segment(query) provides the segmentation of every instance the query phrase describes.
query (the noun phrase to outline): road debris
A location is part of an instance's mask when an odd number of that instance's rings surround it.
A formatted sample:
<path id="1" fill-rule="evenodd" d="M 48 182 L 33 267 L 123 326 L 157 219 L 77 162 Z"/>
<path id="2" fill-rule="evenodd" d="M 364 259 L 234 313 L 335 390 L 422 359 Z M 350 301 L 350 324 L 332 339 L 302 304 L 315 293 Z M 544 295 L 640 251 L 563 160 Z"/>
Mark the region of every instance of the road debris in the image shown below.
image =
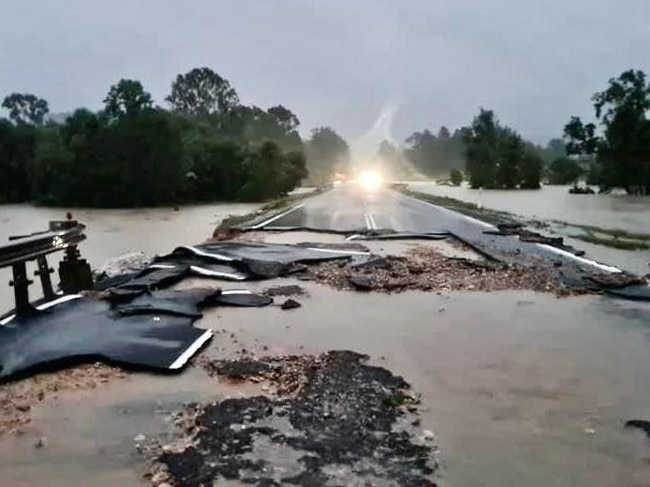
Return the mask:
<path id="1" fill-rule="evenodd" d="M 290 310 L 302 307 L 301 303 L 295 300 L 290 298 L 291 299 L 288 299 L 282 303 L 281 308 L 283 310 Z"/>
<path id="2" fill-rule="evenodd" d="M 341 266 L 337 263 L 324 263 L 309 267 L 309 274 L 314 280 L 342 289 L 350 289 L 395 292 L 410 290 L 439 291 L 465 290 L 478 291 L 494 291 L 512 289 L 524 289 L 545 292 L 552 292 L 560 296 L 578 293 L 581 291 L 571 290 L 559 283 L 552 272 L 542 266 L 535 268 L 524 267 L 491 261 L 477 261 L 459 258 L 448 257 L 429 247 L 419 246 L 398 257 L 390 256 L 362 265 L 349 265 Z"/>
<path id="3" fill-rule="evenodd" d="M 627 428 L 634 428 L 642 430 L 650 439 L 650 421 L 646 420 L 638 419 L 634 419 L 626 421 L 625 426 Z"/>
<path id="4" fill-rule="evenodd" d="M 208 372 L 229 380 L 264 381 L 274 387 L 276 395 L 233 398 L 208 404 L 189 406 L 179 418 L 179 424 L 187 434 L 176 443 L 162 447 L 148 477 L 152 485 L 169 484 L 191 487 L 208 486 L 227 480 L 257 485 L 387 485 L 436 486 L 432 477 L 437 468 L 433 433 L 416 427 L 419 400 L 410 393 L 408 383 L 383 368 L 366 365 L 368 357 L 350 351 L 335 351 L 317 356 L 292 356 L 260 359 L 239 364 L 235 362 L 202 361 Z"/>

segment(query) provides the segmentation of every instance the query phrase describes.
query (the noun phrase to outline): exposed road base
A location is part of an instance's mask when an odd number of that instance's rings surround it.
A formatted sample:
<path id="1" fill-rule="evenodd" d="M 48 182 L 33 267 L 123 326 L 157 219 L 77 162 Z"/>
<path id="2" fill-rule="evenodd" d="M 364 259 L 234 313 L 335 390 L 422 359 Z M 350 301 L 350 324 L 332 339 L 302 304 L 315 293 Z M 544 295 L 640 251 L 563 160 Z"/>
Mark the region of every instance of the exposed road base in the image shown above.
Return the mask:
<path id="1" fill-rule="evenodd" d="M 196 425 L 178 444 L 165 447 L 151 473 L 152 484 L 157 485 L 166 482 L 187 487 L 211 486 L 225 480 L 260 486 L 292 485 L 311 486 L 328 485 L 435 486 L 432 476 L 437 468 L 434 458 L 433 434 L 418 428 L 418 401 L 408 393 L 409 384 L 383 368 L 366 365 L 368 357 L 350 351 L 336 351 L 317 356 L 299 356 L 238 361 L 203 363 L 208 371 L 225 379 L 266 382 L 276 390 L 276 397 L 260 396 L 231 399 L 189 408 L 179 423 Z"/>

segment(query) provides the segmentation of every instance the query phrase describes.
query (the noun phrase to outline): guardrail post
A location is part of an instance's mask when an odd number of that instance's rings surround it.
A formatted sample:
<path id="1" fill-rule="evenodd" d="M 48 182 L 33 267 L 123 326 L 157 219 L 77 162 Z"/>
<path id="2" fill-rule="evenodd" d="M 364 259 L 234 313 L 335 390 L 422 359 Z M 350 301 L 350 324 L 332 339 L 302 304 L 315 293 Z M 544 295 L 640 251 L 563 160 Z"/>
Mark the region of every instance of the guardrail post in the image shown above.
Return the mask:
<path id="1" fill-rule="evenodd" d="M 29 301 L 29 297 L 28 286 L 34 282 L 27 278 L 26 263 L 24 262 L 19 262 L 12 265 L 13 279 L 9 284 L 14 287 L 15 303 L 16 316 L 24 315 L 33 311 L 34 310 Z"/>
<path id="2" fill-rule="evenodd" d="M 46 256 L 41 256 L 37 258 L 38 269 L 35 273 L 35 275 L 40 277 L 41 284 L 44 297 L 48 300 L 55 299 L 55 294 L 52 285 L 52 283 L 50 275 L 53 271 L 53 269 L 49 268 L 47 261 Z"/>

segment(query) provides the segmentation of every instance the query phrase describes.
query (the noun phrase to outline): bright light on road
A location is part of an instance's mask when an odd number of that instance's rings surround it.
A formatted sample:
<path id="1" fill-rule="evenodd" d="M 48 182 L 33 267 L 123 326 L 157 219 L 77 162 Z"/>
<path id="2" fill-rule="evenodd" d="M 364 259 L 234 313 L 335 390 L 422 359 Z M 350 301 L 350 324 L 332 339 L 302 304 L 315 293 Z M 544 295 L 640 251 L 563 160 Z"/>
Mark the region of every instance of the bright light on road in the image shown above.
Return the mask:
<path id="1" fill-rule="evenodd" d="M 371 191 L 378 189 L 382 185 L 383 181 L 383 177 L 379 172 L 372 170 L 367 170 L 359 174 L 358 181 L 361 186 L 366 190 Z"/>

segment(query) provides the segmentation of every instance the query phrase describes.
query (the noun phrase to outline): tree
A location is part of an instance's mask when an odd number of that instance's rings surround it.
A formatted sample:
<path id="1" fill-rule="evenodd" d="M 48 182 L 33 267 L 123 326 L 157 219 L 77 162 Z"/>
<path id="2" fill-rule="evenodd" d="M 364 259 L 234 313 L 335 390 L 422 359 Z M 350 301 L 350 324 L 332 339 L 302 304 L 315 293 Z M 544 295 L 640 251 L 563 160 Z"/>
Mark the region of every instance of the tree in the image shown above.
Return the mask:
<path id="1" fill-rule="evenodd" d="M 581 166 L 573 159 L 565 157 L 561 157 L 552 162 L 549 167 L 549 184 L 562 185 L 573 184 L 581 177 L 584 172 Z"/>
<path id="2" fill-rule="evenodd" d="M 135 116 L 152 109 L 153 102 L 150 94 L 145 91 L 140 81 L 127 79 L 121 79 L 117 84 L 112 85 L 107 96 L 104 100 L 106 115 L 112 119 L 126 118 Z"/>
<path id="3" fill-rule="evenodd" d="M 518 133 L 507 127 L 501 126 L 495 116 L 493 111 L 481 109 L 479 115 L 475 117 L 469 130 L 465 131 L 464 138 L 467 149 L 467 164 L 466 168 L 470 184 L 474 188 L 497 188 L 512 189 L 517 188 L 536 189 L 540 188 L 540 182 L 543 166 L 543 161 L 534 145 L 525 142 Z"/>
<path id="4" fill-rule="evenodd" d="M 446 176 L 453 167 L 459 169 L 465 166 L 465 150 L 462 133 L 459 129 L 452 135 L 446 127 L 442 126 L 438 132 L 438 136 L 433 135 L 428 129 L 414 133 L 406 139 L 404 154 L 414 167 L 426 176 Z"/>
<path id="5" fill-rule="evenodd" d="M 238 94 L 228 81 L 209 68 L 203 67 L 193 69 L 187 73 L 178 75 L 172 85 L 171 93 L 166 99 L 175 111 L 189 115 L 198 116 L 203 116 L 230 111 L 239 104 Z"/>
<path id="6" fill-rule="evenodd" d="M 461 171 L 455 168 L 451 170 L 450 175 L 450 181 L 452 185 L 456 186 L 460 186 L 463 181 L 464 177 Z"/>
<path id="7" fill-rule="evenodd" d="M 300 124 L 298 117 L 292 112 L 288 109 L 281 105 L 277 105 L 268 109 L 267 112 L 276 122 L 278 126 L 288 133 L 297 131 Z"/>
<path id="8" fill-rule="evenodd" d="M 650 108 L 650 84 L 646 80 L 646 75 L 641 71 L 629 70 L 624 72 L 617 78 L 610 79 L 607 89 L 593 96 L 595 115 L 602 135 L 597 135 L 598 127 L 593 123 L 584 124 L 579 117 L 572 117 L 564 130 L 568 153 L 576 155 L 595 155 L 598 169 L 591 172 L 593 177 L 597 175 L 599 183 L 603 188 L 616 187 L 624 188 L 628 193 L 650 193 L 650 121 L 648 115 Z"/>
<path id="9" fill-rule="evenodd" d="M 312 130 L 311 137 L 306 143 L 306 148 L 307 168 L 309 176 L 309 181 L 313 184 L 324 184 L 332 181 L 335 173 L 342 173 L 347 174 L 349 170 L 349 164 L 350 152 L 349 147 L 346 141 L 330 127 L 320 127 Z"/>
<path id="10" fill-rule="evenodd" d="M 244 168 L 247 174 L 245 183 L 240 190 L 240 199 L 256 201 L 281 196 L 286 194 L 298 184 L 306 176 L 304 155 L 296 153 L 283 153 L 277 144 L 270 142 L 266 142 L 256 150 L 250 151 L 244 163 Z"/>
<path id="11" fill-rule="evenodd" d="M 37 97 L 31 94 L 24 94 L 14 93 L 4 98 L 2 107 L 9 110 L 9 116 L 12 121 L 19 125 L 32 125 L 39 126 L 43 124 L 45 116 L 49 113 L 48 104 L 46 100 Z"/>
<path id="12" fill-rule="evenodd" d="M 28 175 L 28 167 L 33 157 L 36 134 L 34 127 L 27 125 L 14 125 L 6 119 L 0 119 L 0 202 L 19 202 L 28 201 L 30 197 L 30 187 Z"/>
<path id="13" fill-rule="evenodd" d="M 469 132 L 465 134 L 465 141 L 467 149 L 467 163 L 466 168 L 470 184 L 472 188 L 478 188 L 482 187 L 489 188 L 495 186 L 497 161 L 497 130 L 498 124 L 495 119 L 494 112 L 492 111 L 481 109 L 479 115 L 475 117 L 472 124 Z"/>

